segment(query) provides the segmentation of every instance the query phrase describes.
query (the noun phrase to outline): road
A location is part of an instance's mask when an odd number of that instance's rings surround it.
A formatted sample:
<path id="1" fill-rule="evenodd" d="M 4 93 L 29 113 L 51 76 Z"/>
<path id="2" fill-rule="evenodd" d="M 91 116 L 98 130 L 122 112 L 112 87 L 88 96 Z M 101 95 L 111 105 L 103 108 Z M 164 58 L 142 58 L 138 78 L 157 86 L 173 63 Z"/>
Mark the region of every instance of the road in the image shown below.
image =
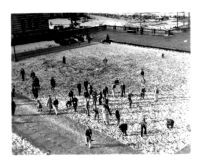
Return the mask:
<path id="1" fill-rule="evenodd" d="M 37 112 L 37 107 L 36 109 L 35 101 L 29 99 L 21 95 L 18 95 L 14 98 L 17 105 L 15 116 L 12 117 L 12 129 L 13 131 L 29 141 L 35 146 L 39 148 L 43 151 L 52 154 L 138 154 L 142 153 L 127 146 L 109 137 L 102 133 L 93 130 L 93 137 L 94 141 L 90 150 L 85 144 L 85 139 L 84 135 L 86 127 L 83 125 L 70 119 L 70 118 L 66 115 L 70 113 L 61 113 L 57 116 L 53 114 L 51 115 L 45 112 L 41 113 Z"/>

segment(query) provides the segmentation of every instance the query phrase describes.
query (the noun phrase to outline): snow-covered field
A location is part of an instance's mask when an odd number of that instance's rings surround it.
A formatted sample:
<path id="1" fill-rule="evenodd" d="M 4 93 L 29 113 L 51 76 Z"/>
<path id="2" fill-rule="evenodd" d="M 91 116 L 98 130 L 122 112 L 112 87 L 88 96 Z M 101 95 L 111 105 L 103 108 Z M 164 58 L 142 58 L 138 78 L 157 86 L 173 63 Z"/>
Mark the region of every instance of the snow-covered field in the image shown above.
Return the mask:
<path id="1" fill-rule="evenodd" d="M 114 79 L 118 78 L 126 84 L 127 92 L 132 92 L 139 95 L 142 84 L 140 76 L 140 69 L 144 68 L 145 74 L 147 94 L 144 100 L 140 100 L 137 96 L 133 97 L 133 108 L 129 110 L 127 97 L 125 98 L 118 97 L 114 98 L 110 97 L 110 105 L 112 113 L 119 109 L 123 121 L 129 124 L 128 137 L 122 137 L 116 125 L 116 120 L 114 114 L 110 117 L 110 126 L 103 125 L 101 113 L 99 123 L 93 119 L 93 113 L 89 119 L 84 112 L 85 101 L 82 96 L 78 96 L 79 102 L 78 113 L 68 114 L 66 113 L 73 113 L 73 110 L 63 111 L 71 118 L 83 124 L 88 124 L 94 129 L 104 132 L 108 135 L 115 138 L 123 143 L 128 144 L 134 149 L 138 149 L 145 153 L 175 153 L 180 150 L 185 146 L 190 143 L 190 138 L 189 101 L 189 83 L 190 61 L 190 54 L 162 50 L 137 47 L 112 43 L 111 45 L 106 45 L 100 44 L 51 54 L 12 63 L 12 81 L 18 91 L 32 98 L 31 89 L 31 82 L 30 73 L 33 69 L 40 81 L 41 89 L 39 97 L 45 106 L 46 100 L 49 94 L 58 97 L 59 101 L 59 108 L 64 110 L 68 92 L 72 87 L 77 95 L 76 85 L 78 81 L 82 83 L 86 78 L 92 83 L 94 88 L 98 91 L 107 85 L 110 91 Z M 147 117 L 148 128 L 148 135 L 142 138 L 140 136 L 140 122 L 143 116 Z M 160 90 L 159 101 L 154 103 L 153 95 L 154 87 L 157 85 Z M 171 118 L 175 120 L 175 127 L 171 130 L 167 129 L 166 124 L 166 118 Z M 52 76 L 56 79 L 57 87 L 55 92 L 50 91 L 50 79 Z M 19 71 L 23 67 L 27 74 L 26 81 L 22 82 L 20 78 Z M 102 61 L 106 56 L 108 60 L 107 68 L 103 65 Z M 62 64 L 62 56 L 66 56 L 66 65 Z M 165 53 L 165 58 L 161 58 L 161 53 Z"/>
<path id="2" fill-rule="evenodd" d="M 29 142 L 25 139 L 23 139 L 19 136 L 17 134 L 13 133 L 12 136 L 12 153 L 15 155 L 33 155 L 44 154 L 41 150 L 35 147 Z"/>

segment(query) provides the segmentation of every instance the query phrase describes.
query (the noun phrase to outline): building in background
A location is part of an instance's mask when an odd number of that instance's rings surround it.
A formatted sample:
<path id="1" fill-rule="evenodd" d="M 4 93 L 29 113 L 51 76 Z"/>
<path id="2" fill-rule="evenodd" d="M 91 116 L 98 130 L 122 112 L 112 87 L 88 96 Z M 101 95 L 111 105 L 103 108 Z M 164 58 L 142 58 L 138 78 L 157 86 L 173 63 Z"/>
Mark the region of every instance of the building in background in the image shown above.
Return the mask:
<path id="1" fill-rule="evenodd" d="M 28 42 L 32 42 L 41 40 L 41 38 L 45 38 L 45 34 L 48 34 L 49 28 L 49 24 L 48 20 L 50 19 L 50 14 L 44 13 L 45 14 L 41 13 L 34 14 L 12 14 L 11 17 L 11 25 L 12 43 L 15 44 L 21 44 Z"/>

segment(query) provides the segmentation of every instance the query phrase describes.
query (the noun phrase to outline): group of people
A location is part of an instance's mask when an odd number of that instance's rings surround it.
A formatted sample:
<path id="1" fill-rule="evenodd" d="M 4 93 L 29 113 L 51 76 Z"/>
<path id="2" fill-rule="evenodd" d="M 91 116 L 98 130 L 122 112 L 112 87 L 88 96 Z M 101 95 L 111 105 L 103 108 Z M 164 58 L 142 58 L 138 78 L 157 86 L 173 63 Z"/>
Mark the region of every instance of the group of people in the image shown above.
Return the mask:
<path id="1" fill-rule="evenodd" d="M 94 120 L 97 120 L 99 123 L 100 113 L 102 114 L 103 122 L 105 125 L 109 125 L 109 118 L 112 114 L 109 103 L 109 90 L 107 86 L 98 92 L 94 89 L 92 84 L 86 79 L 83 83 L 83 89 L 81 83 L 77 83 L 77 95 L 79 96 L 83 95 L 85 99 L 85 107 L 87 116 L 90 117 L 93 110 L 94 115 Z M 40 84 L 39 80 L 34 71 L 31 71 L 30 77 L 32 78 L 32 92 L 34 97 L 37 101 L 37 107 L 39 112 L 43 111 L 41 102 L 38 99 L 38 93 L 40 89 Z M 115 98 L 118 96 L 116 92 L 116 88 L 119 87 L 120 89 L 120 97 L 126 97 L 126 85 L 122 81 L 120 86 L 120 83 L 118 78 L 113 83 L 111 90 L 112 97 Z M 74 107 L 74 112 L 77 112 L 78 104 L 78 100 L 73 89 L 71 89 L 68 94 L 69 99 L 66 102 L 66 108 Z M 53 110 L 57 116 L 58 114 L 58 109 L 59 101 L 55 96 L 55 100 L 52 99 L 50 94 L 47 101 L 47 106 L 50 114 Z M 120 113 L 118 109 L 116 109 L 115 114 L 116 124 L 125 136 L 127 133 L 128 125 L 125 123 L 120 124 L 121 122 L 121 118 Z M 140 75 L 141 75 L 143 86 L 141 89 L 140 95 L 141 99 L 145 98 L 146 89 L 144 85 L 146 82 L 144 73 L 144 69 L 141 69 Z M 147 123 L 145 117 L 144 117 L 141 123 L 141 138 L 145 134 L 147 134 Z M 86 141 L 90 148 L 91 146 L 91 138 L 92 132 L 90 128 L 86 129 Z M 13 99 L 15 95 L 15 88 L 13 85 L 12 94 L 12 116 L 15 112 L 16 105 Z M 53 76 L 50 80 L 51 91 L 54 91 L 56 86 L 56 81 Z M 132 98 L 133 94 L 128 92 L 127 96 L 129 104 L 129 108 L 133 107 L 132 106 Z M 155 102 L 159 101 L 158 100 L 159 90 L 157 86 L 155 89 Z M 25 81 L 25 70 L 22 68 L 20 71 L 22 81 Z M 174 120 L 168 120 L 167 127 L 172 127 L 173 129 L 174 124 Z M 63 63 L 65 63 L 65 58 L 63 58 Z"/>
<path id="2" fill-rule="evenodd" d="M 142 78 L 143 82 L 144 85 L 142 86 L 140 95 L 141 99 L 144 99 L 145 97 L 146 90 L 145 86 L 144 86 L 146 82 L 145 78 L 144 71 L 145 70 L 141 69 L 141 73 L 140 74 Z M 155 98 L 154 96 L 154 101 L 157 102 L 158 101 L 158 97 L 159 91 L 158 87 L 156 85 L 154 92 Z"/>
<path id="3" fill-rule="evenodd" d="M 114 84 L 112 86 L 112 93 L 113 97 L 116 97 L 116 89 L 118 84 L 119 86 L 119 80 L 117 80 L 119 79 L 115 80 Z M 121 97 L 125 97 L 125 89 L 126 87 L 124 83 L 123 82 L 120 86 L 121 92 Z"/>
<path id="4" fill-rule="evenodd" d="M 109 93 L 108 88 L 106 85 L 98 94 L 97 91 L 93 89 L 93 85 L 86 80 L 83 83 L 84 90 L 82 87 L 81 83 L 77 83 L 77 88 L 78 96 L 81 96 L 83 91 L 83 95 L 86 101 L 85 104 L 86 113 L 89 117 L 90 116 L 91 108 L 90 110 L 91 103 L 90 99 L 92 99 L 92 106 L 93 106 L 92 110 L 94 113 L 94 119 L 98 121 L 99 121 L 99 110 L 103 111 L 102 112 L 102 116 L 104 124 L 109 125 L 109 118 L 112 114 L 111 110 L 110 110 L 108 94 Z M 38 92 L 40 89 L 40 83 L 38 78 L 34 72 L 32 70 L 30 75 L 32 79 L 32 92 L 34 97 L 37 101 L 38 111 L 42 111 L 42 106 L 41 101 L 37 100 L 38 96 Z M 112 95 L 115 99 L 117 96 L 116 89 L 119 85 L 120 89 L 120 95 L 121 97 L 125 97 L 126 93 L 125 89 L 127 89 L 123 81 L 121 85 L 120 84 L 119 79 L 116 79 L 113 83 L 111 91 L 112 91 Z M 71 90 L 70 90 L 68 94 L 69 100 L 66 101 L 66 108 L 68 108 L 72 106 L 74 108 L 74 112 L 77 112 L 78 103 L 78 99 L 75 95 L 73 89 Z M 53 102 L 52 98 L 50 94 L 47 101 L 47 105 L 50 114 L 52 110 L 54 110 L 56 115 L 58 114 L 58 106 L 59 102 L 56 96 Z M 56 86 L 56 81 L 54 77 L 53 76 L 50 80 L 51 89 L 54 91 Z M 120 115 L 119 110 L 116 110 L 115 114 L 117 122 L 117 125 L 121 124 L 120 123 Z M 132 93 L 128 93 L 128 97 L 129 107 L 130 109 L 132 106 L 132 98 L 133 94 Z M 144 99 L 146 90 L 144 86 L 143 85 L 140 95 L 141 99 Z M 23 68 L 20 70 L 20 74 L 23 82 L 25 79 L 25 70 Z M 141 74 L 140 72 L 144 85 L 146 81 L 145 78 L 144 71 L 145 70 L 141 69 Z M 155 101 L 158 101 L 158 97 L 159 91 L 157 87 L 156 86 L 155 95 Z M 97 102 L 99 103 L 99 107 L 97 107 Z M 65 58 L 63 61 L 64 61 L 65 64 Z"/>

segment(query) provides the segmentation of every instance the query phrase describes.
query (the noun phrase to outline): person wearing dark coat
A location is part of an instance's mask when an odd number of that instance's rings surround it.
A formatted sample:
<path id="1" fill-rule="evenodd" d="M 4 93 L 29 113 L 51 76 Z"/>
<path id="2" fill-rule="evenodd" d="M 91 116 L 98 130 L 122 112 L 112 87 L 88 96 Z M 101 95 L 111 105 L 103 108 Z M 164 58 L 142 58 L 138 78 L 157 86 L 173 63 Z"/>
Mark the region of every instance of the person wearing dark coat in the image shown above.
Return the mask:
<path id="1" fill-rule="evenodd" d="M 85 81 L 84 82 L 84 87 L 86 92 L 88 92 L 88 86 L 89 82 L 87 80 Z"/>
<path id="2" fill-rule="evenodd" d="M 119 85 L 119 79 L 116 79 L 114 82 L 115 85 Z"/>
<path id="3" fill-rule="evenodd" d="M 115 93 L 116 85 L 114 83 L 112 86 L 112 93 L 113 97 L 115 97 Z"/>
<path id="4" fill-rule="evenodd" d="M 89 148 L 91 148 L 92 136 L 92 131 L 90 127 L 88 126 L 85 133 L 86 141 L 86 146 L 87 144 Z"/>
<path id="5" fill-rule="evenodd" d="M 84 93 L 84 96 L 86 100 L 90 99 L 90 96 L 88 92 L 86 90 Z"/>
<path id="6" fill-rule="evenodd" d="M 141 89 L 141 94 L 140 95 L 142 99 L 144 99 L 146 90 L 144 87 Z"/>
<path id="7" fill-rule="evenodd" d="M 63 64 L 66 64 L 66 59 L 64 55 L 62 60 Z"/>
<path id="8" fill-rule="evenodd" d="M 112 115 L 109 105 L 109 99 L 105 98 L 104 101 L 104 106 L 105 108 L 108 112 L 111 117 Z"/>
<path id="9" fill-rule="evenodd" d="M 115 114 L 117 121 L 117 125 L 121 124 L 120 123 L 120 115 L 119 110 L 116 110 Z"/>
<path id="10" fill-rule="evenodd" d="M 39 80 L 37 76 L 35 76 L 33 80 L 33 85 L 32 83 L 33 87 L 34 87 L 39 90 L 40 89 L 40 85 Z"/>
<path id="11" fill-rule="evenodd" d="M 106 96 L 106 92 L 105 87 L 102 91 L 104 99 Z"/>
<path id="12" fill-rule="evenodd" d="M 121 86 L 121 97 L 124 97 L 125 95 L 125 86 L 124 82 Z"/>
<path id="13" fill-rule="evenodd" d="M 146 119 L 144 117 L 143 120 L 140 124 L 141 124 L 141 136 L 142 138 L 144 133 L 146 136 L 147 132 L 147 126 Z"/>
<path id="14" fill-rule="evenodd" d="M 89 91 L 90 97 L 92 95 L 93 91 L 93 87 L 90 83 L 89 87 Z"/>
<path id="15" fill-rule="evenodd" d="M 72 101 L 74 96 L 74 94 L 72 90 L 71 89 L 68 95 L 70 99 L 70 101 Z"/>
<path id="16" fill-rule="evenodd" d="M 50 94 L 47 102 L 47 106 L 49 110 L 49 114 L 53 108 L 53 104 L 52 99 Z"/>
<path id="17" fill-rule="evenodd" d="M 58 106 L 59 102 L 57 98 L 55 97 L 54 101 L 53 102 L 53 107 L 56 115 L 58 115 Z"/>
<path id="18" fill-rule="evenodd" d="M 12 100 L 15 96 L 15 86 L 13 86 L 11 94 L 11 95 Z"/>
<path id="19" fill-rule="evenodd" d="M 42 105 L 40 101 L 38 99 L 37 102 L 37 106 L 38 112 L 42 112 Z"/>
<path id="20" fill-rule="evenodd" d="M 107 86 L 103 89 L 103 93 L 105 99 L 106 98 L 108 94 L 108 87 Z"/>
<path id="21" fill-rule="evenodd" d="M 105 57 L 103 60 L 104 65 L 106 66 L 108 61 L 109 60 Z"/>
<path id="22" fill-rule="evenodd" d="M 141 69 L 141 76 L 144 77 L 144 71 L 145 70 Z"/>
<path id="23" fill-rule="evenodd" d="M 105 90 L 107 96 L 108 94 L 108 87 L 106 85 Z"/>
<path id="24" fill-rule="evenodd" d="M 11 109 L 12 107 L 12 116 L 16 115 L 15 114 L 16 106 L 16 102 L 15 104 L 14 100 L 12 100 Z"/>
<path id="25" fill-rule="evenodd" d="M 132 93 L 129 93 L 128 95 L 129 107 L 130 109 L 132 106 L 132 101 L 131 96 L 132 98 Z"/>
<path id="26" fill-rule="evenodd" d="M 103 100 L 102 92 L 100 90 L 99 97 L 99 105 L 102 105 L 102 98 Z"/>
<path id="27" fill-rule="evenodd" d="M 95 91 L 93 91 L 92 95 L 93 101 L 93 105 L 96 106 L 97 100 L 97 92 Z"/>
<path id="28" fill-rule="evenodd" d="M 123 124 L 119 125 L 119 129 L 120 129 L 123 135 L 127 136 L 127 132 L 128 126 L 126 123 L 121 123 Z"/>
<path id="29" fill-rule="evenodd" d="M 53 76 L 50 81 L 52 91 L 53 90 L 54 90 L 56 86 L 56 82 Z"/>
<path id="30" fill-rule="evenodd" d="M 35 99 L 39 98 L 38 97 L 38 88 L 36 87 L 32 87 L 32 92 Z"/>
<path id="31" fill-rule="evenodd" d="M 72 101 L 73 106 L 74 108 L 74 112 L 77 112 L 78 100 L 75 96 Z"/>
<path id="32" fill-rule="evenodd" d="M 25 70 L 22 68 L 21 67 L 20 74 L 23 82 L 25 79 Z"/>
<path id="33" fill-rule="evenodd" d="M 107 98 L 105 98 L 104 101 L 106 105 L 109 105 L 109 99 Z"/>
<path id="34" fill-rule="evenodd" d="M 143 80 L 145 84 L 144 72 L 143 68 L 142 70 L 141 68 L 141 73 L 140 73 L 143 79 Z"/>
<path id="35" fill-rule="evenodd" d="M 94 105 L 93 110 L 95 114 L 94 116 L 94 120 L 96 120 L 96 117 L 98 122 L 99 122 L 99 112 L 97 107 L 95 106 Z"/>
<path id="36" fill-rule="evenodd" d="M 166 124 L 168 129 L 172 129 L 174 126 L 174 120 L 172 119 L 167 119 L 167 124 Z"/>
<path id="37" fill-rule="evenodd" d="M 73 101 L 69 100 L 67 101 L 66 102 L 66 106 L 67 108 L 72 106 L 72 102 Z"/>
<path id="38" fill-rule="evenodd" d="M 36 76 L 34 71 L 31 71 L 31 72 L 30 76 L 33 80 L 35 76 Z"/>
<path id="39" fill-rule="evenodd" d="M 81 94 L 81 83 L 79 83 L 77 85 L 78 93 L 79 97 Z"/>
<path id="40" fill-rule="evenodd" d="M 89 107 L 90 109 L 89 100 L 87 100 L 86 103 L 86 113 L 89 117 L 90 116 L 90 112 Z"/>

